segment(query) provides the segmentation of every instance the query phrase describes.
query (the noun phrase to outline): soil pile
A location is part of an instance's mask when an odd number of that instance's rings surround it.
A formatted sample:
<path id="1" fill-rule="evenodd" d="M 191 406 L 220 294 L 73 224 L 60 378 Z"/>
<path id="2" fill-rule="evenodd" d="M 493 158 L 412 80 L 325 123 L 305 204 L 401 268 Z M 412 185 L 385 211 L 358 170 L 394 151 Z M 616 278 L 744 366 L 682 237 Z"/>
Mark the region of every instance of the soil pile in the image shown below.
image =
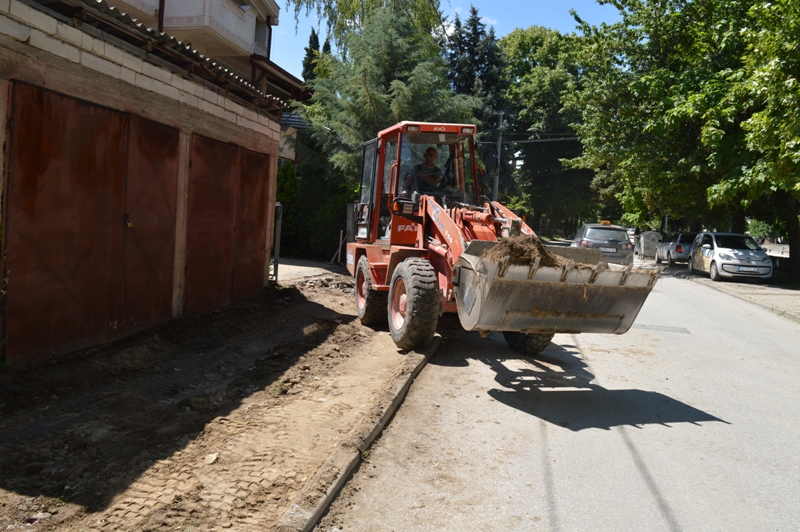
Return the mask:
<path id="1" fill-rule="evenodd" d="M 537 236 L 533 235 L 521 235 L 505 239 L 495 246 L 483 252 L 480 257 L 500 262 L 504 257 L 509 256 L 509 264 L 526 266 L 533 263 L 537 257 L 541 257 L 540 266 L 563 268 L 568 263 L 568 259 L 554 254 L 550 252 Z"/>

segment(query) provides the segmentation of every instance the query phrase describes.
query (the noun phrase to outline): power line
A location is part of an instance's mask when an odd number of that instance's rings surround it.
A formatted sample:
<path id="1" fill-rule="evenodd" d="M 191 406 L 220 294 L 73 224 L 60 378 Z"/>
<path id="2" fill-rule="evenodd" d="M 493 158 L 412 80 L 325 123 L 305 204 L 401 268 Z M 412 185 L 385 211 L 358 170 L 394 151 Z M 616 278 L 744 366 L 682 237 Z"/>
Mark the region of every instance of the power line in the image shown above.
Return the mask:
<path id="1" fill-rule="evenodd" d="M 509 140 L 501 142 L 504 144 L 527 143 L 541 143 L 550 142 L 567 141 L 578 140 L 581 138 L 577 137 L 564 137 L 560 138 L 540 139 L 513 140 Z M 476 144 L 488 144 L 495 145 L 498 143 L 495 141 L 481 141 Z"/>

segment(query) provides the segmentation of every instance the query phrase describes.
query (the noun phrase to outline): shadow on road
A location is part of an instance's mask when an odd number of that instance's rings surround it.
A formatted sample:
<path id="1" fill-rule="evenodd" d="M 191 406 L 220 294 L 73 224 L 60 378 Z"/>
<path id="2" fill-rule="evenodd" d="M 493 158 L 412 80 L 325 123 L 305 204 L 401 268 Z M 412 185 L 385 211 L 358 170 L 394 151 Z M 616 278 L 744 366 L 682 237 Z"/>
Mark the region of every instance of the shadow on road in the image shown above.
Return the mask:
<path id="1" fill-rule="evenodd" d="M 726 422 L 719 418 L 658 392 L 634 389 L 610 390 L 592 383 L 595 377 L 579 357 L 576 346 L 552 344 L 535 358 L 520 355 L 509 348 L 498 349 L 498 342 L 487 342 L 487 351 L 493 356 L 476 358 L 495 372 L 495 380 L 502 388 L 488 390 L 488 394 L 497 401 L 553 424 L 575 431 L 591 428 L 610 429 L 616 426 L 640 426 L 650 424 L 698 423 L 711 421 Z M 455 367 L 468 365 L 468 358 L 454 354 L 474 352 L 474 344 L 479 337 L 470 333 L 450 330 L 445 343 L 451 343 L 450 354 L 437 355 L 431 363 Z"/>

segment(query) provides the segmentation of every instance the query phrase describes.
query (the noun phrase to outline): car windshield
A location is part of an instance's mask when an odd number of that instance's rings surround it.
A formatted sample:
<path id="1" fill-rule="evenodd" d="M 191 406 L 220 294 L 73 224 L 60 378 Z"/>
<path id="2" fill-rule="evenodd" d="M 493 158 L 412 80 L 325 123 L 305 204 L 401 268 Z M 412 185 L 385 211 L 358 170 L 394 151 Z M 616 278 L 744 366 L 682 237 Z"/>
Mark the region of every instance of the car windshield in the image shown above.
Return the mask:
<path id="1" fill-rule="evenodd" d="M 715 236 L 717 247 L 740 250 L 759 250 L 760 248 L 753 238 L 745 235 L 717 235 Z"/>
<path id="2" fill-rule="evenodd" d="M 608 240 L 625 241 L 629 240 L 626 232 L 620 229 L 604 228 L 595 228 L 589 227 L 586 232 L 585 238 L 599 240 Z"/>
<path id="3" fill-rule="evenodd" d="M 688 244 L 693 242 L 697 235 L 696 233 L 684 233 L 679 235 L 677 242 L 680 243 L 684 243 Z"/>

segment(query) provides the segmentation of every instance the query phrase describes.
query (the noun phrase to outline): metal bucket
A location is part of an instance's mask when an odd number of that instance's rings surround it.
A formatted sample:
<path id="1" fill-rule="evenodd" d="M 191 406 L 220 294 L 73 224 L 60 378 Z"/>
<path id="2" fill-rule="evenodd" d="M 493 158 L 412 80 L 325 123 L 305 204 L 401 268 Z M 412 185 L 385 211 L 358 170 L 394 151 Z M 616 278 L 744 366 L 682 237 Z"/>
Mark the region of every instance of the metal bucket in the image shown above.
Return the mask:
<path id="1" fill-rule="evenodd" d="M 540 266 L 540 257 L 529 265 L 509 265 L 507 257 L 499 262 L 480 257 L 480 253 L 498 243 L 473 241 L 457 261 L 454 278 L 459 319 L 465 330 L 491 330 L 533 333 L 608 333 L 621 334 L 628 331 L 661 272 L 660 268 L 649 270 L 633 270 L 632 265 L 620 270 L 610 270 L 600 251 L 568 248 L 547 247 L 552 253 L 569 259 L 568 264 L 562 268 Z M 580 269 L 575 267 L 577 263 L 594 264 L 594 269 Z"/>

